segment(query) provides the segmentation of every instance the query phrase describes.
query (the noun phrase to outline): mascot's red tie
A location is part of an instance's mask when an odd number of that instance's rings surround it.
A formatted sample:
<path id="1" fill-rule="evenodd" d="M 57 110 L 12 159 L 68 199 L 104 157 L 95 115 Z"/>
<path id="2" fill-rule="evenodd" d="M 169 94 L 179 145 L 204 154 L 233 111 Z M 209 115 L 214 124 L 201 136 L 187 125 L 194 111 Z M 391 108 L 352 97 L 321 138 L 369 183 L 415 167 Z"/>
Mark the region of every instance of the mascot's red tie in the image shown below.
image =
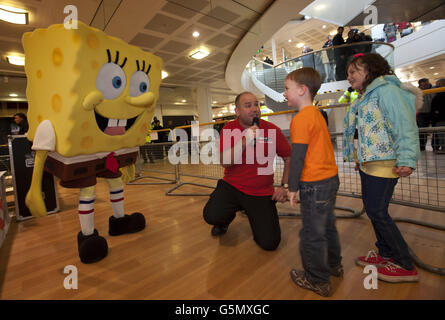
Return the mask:
<path id="1" fill-rule="evenodd" d="M 116 173 L 119 167 L 119 163 L 118 162 L 114 156 L 114 152 L 109 153 L 106 158 L 106 164 L 105 162 L 106 169 L 110 170 L 111 172 Z"/>

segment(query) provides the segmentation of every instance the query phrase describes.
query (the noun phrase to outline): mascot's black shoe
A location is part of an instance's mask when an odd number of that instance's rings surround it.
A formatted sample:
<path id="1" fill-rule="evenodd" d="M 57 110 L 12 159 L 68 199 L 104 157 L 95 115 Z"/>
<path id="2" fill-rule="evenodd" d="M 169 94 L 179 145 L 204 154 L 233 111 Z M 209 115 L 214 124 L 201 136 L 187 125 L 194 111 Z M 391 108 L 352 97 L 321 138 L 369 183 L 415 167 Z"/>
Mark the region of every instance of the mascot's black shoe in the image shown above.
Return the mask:
<path id="1" fill-rule="evenodd" d="M 80 258 L 82 262 L 87 264 L 96 262 L 101 260 L 107 256 L 108 250 L 108 246 L 106 241 L 104 237 L 99 236 L 98 232 L 95 228 L 93 235 L 84 236 L 81 231 L 78 234 L 78 249 Z"/>
<path id="2" fill-rule="evenodd" d="M 133 233 L 138 232 L 144 229 L 146 224 L 144 215 L 137 212 L 130 215 L 126 215 L 121 218 L 116 218 L 112 215 L 109 219 L 109 235 L 114 236 L 129 233 Z"/>

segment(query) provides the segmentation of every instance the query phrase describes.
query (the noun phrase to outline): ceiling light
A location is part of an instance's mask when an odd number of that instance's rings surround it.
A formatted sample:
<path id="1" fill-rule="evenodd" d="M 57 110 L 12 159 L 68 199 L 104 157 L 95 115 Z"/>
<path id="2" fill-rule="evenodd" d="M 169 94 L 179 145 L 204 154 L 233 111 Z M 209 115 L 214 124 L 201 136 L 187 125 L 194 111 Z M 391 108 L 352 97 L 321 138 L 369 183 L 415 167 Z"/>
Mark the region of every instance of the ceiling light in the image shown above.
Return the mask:
<path id="1" fill-rule="evenodd" d="M 291 39 L 289 39 L 288 42 L 291 42 Z"/>
<path id="2" fill-rule="evenodd" d="M 188 102 L 184 99 L 182 99 L 181 102 L 183 103 Z"/>
<path id="3" fill-rule="evenodd" d="M 192 35 L 192 36 L 196 38 L 199 37 L 200 33 L 198 31 L 194 31 Z"/>
<path id="4" fill-rule="evenodd" d="M 435 73 L 434 74 L 434 75 L 438 75 L 440 73 L 437 72 Z"/>
<path id="5" fill-rule="evenodd" d="M 218 101 L 213 101 L 214 104 L 218 103 L 216 102 Z"/>
<path id="6" fill-rule="evenodd" d="M 325 29 L 328 27 L 325 25 L 323 25 L 322 28 Z"/>
<path id="7" fill-rule="evenodd" d="M 206 50 L 202 48 L 201 48 L 194 51 L 189 55 L 191 58 L 199 60 L 204 58 L 209 55 L 209 52 Z"/>
<path id="8" fill-rule="evenodd" d="M 218 113 L 217 115 L 218 117 L 222 117 L 224 115 L 222 113 Z"/>
<path id="9" fill-rule="evenodd" d="M 298 48 L 302 48 L 304 45 L 304 43 L 299 43 L 295 46 Z"/>
<path id="10" fill-rule="evenodd" d="M 25 57 L 23 56 L 14 55 L 10 55 L 6 57 L 8 62 L 9 63 L 14 65 L 23 66 L 24 66 L 25 62 Z"/>
<path id="11" fill-rule="evenodd" d="M 10 93 L 9 96 L 12 97 L 18 97 L 18 94 L 14 93 Z"/>
<path id="12" fill-rule="evenodd" d="M 162 69 L 161 78 L 164 79 L 169 76 L 169 73 L 163 70 Z"/>
<path id="13" fill-rule="evenodd" d="M 435 68 L 434 66 L 429 68 L 430 70 L 431 68 L 431 70 Z"/>
<path id="14" fill-rule="evenodd" d="M 12 7 L 4 5 L 0 5 L 0 20 L 16 24 L 29 24 L 28 13 L 26 10 Z"/>

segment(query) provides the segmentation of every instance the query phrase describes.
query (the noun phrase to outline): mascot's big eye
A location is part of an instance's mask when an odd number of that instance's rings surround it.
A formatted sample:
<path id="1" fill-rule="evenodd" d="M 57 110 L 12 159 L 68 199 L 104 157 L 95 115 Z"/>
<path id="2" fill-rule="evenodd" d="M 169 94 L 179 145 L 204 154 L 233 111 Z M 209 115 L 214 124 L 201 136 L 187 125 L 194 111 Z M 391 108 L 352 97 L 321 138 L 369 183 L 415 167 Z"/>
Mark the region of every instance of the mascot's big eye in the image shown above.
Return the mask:
<path id="1" fill-rule="evenodd" d="M 126 85 L 126 77 L 124 72 L 120 66 L 114 63 L 109 62 L 103 65 L 99 71 L 96 81 L 96 86 L 99 91 L 101 91 L 105 99 L 111 100 L 116 98 L 120 96 L 124 89 Z"/>
<path id="2" fill-rule="evenodd" d="M 133 97 L 136 97 L 149 91 L 150 87 L 150 82 L 148 77 L 146 73 L 142 71 L 136 71 L 132 76 L 130 82 L 129 94 Z"/>

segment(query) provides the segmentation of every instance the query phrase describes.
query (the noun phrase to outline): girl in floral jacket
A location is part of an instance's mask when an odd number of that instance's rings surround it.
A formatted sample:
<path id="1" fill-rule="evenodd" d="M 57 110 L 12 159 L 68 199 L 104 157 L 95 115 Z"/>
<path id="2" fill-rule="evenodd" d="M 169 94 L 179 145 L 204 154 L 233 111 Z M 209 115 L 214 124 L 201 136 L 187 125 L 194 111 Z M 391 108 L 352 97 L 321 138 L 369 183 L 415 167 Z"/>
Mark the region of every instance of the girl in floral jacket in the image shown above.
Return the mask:
<path id="1" fill-rule="evenodd" d="M 358 257 L 355 262 L 362 266 L 371 265 L 376 265 L 379 279 L 391 282 L 418 281 L 419 276 L 410 256 L 407 245 L 398 228 L 388 213 L 389 202 L 392 196 L 399 177 L 407 177 L 412 173 L 420 156 L 420 151 L 418 135 L 418 128 L 416 124 L 416 105 L 422 104 L 422 94 L 420 90 L 411 85 L 402 84 L 394 74 L 386 60 L 378 54 L 357 54 L 350 62 L 347 68 L 348 79 L 353 89 L 358 91 L 360 95 L 351 105 L 345 117 L 344 124 L 344 143 L 343 153 L 346 161 L 355 161 L 361 177 L 362 197 L 366 212 L 372 223 L 377 240 L 376 244 L 378 252 L 372 250 L 365 256 Z M 356 151 L 354 147 L 354 129 L 358 128 L 358 144 Z"/>

